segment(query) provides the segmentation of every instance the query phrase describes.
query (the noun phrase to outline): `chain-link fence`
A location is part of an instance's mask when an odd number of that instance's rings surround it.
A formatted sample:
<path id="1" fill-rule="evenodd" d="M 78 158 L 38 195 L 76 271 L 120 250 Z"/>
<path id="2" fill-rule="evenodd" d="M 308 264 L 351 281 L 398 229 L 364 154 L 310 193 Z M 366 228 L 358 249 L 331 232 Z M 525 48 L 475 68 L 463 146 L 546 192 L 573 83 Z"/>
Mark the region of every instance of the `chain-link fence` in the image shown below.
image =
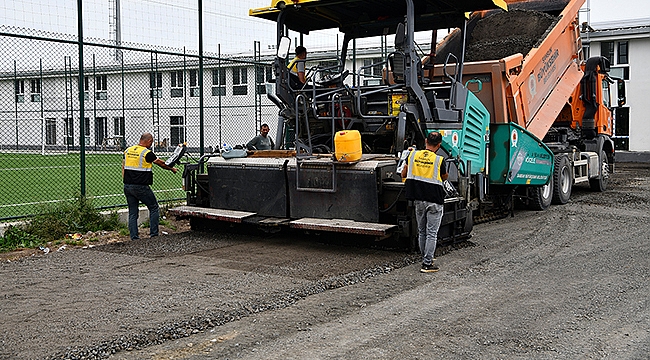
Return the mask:
<path id="1" fill-rule="evenodd" d="M 262 123 L 268 123 L 274 132 L 277 120 L 277 108 L 265 97 L 268 81 L 273 77 L 269 57 L 264 58 L 257 52 L 251 57 L 222 57 L 218 54 L 201 56 L 184 51 L 164 51 L 86 42 L 83 48 L 83 77 L 79 70 L 79 47 L 76 39 L 46 38 L 35 34 L 0 31 L 0 42 L 4 51 L 0 64 L 0 173 L 3 182 L 0 200 L 0 219 L 7 220 L 35 213 L 42 204 L 71 198 L 82 192 L 93 197 L 96 207 L 117 207 L 125 205 L 121 181 L 121 165 L 124 148 L 137 143 L 142 132 L 151 132 L 154 136 L 154 152 L 164 160 L 181 143 L 187 143 L 189 154 L 194 156 L 211 151 L 225 142 L 232 144 L 243 144 L 254 136 Z M 184 199 L 180 175 L 155 170 L 153 190 L 161 202 Z"/>
<path id="2" fill-rule="evenodd" d="M 124 148 L 137 143 L 143 131 L 154 134 L 154 152 L 165 160 L 179 143 L 187 142 L 189 154 L 194 157 L 216 150 L 222 143 L 243 144 L 255 136 L 261 124 L 268 123 L 271 135 L 276 133 L 278 109 L 265 95 L 272 87 L 272 65 L 276 43 L 276 23 L 247 16 L 249 8 L 268 6 L 271 0 L 214 1 L 178 0 L 59 0 L 51 2 L 36 0 L 6 0 L 0 8 L 0 47 L 3 51 L 0 63 L 0 221 L 32 215 L 44 204 L 69 199 L 81 194 L 93 197 L 95 207 L 106 208 L 126 206 L 122 189 L 121 166 Z M 357 69 L 363 68 L 360 80 L 366 85 L 378 83 L 381 70 L 367 65 L 382 62 L 388 53 L 388 40 L 385 36 L 354 41 L 348 55 L 351 86 L 357 85 Z M 293 46 L 304 43 L 309 50 L 308 66 L 327 67 L 336 64 L 340 39 L 335 29 L 311 34 L 291 34 Z M 184 199 L 181 177 L 154 167 L 154 190 L 160 202 Z"/>

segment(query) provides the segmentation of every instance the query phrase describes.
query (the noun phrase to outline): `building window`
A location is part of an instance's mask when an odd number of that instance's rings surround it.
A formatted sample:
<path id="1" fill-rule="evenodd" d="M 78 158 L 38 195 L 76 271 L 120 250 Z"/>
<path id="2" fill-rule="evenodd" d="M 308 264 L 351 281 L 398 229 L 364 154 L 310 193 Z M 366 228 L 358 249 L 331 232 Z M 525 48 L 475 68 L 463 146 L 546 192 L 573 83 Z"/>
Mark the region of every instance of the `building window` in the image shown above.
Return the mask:
<path id="1" fill-rule="evenodd" d="M 85 76 L 84 77 L 84 101 L 88 101 L 89 99 L 89 77 Z M 77 78 L 77 79 L 79 83 L 79 78 Z"/>
<path id="2" fill-rule="evenodd" d="M 56 143 L 56 119 L 52 118 L 47 118 L 46 121 L 46 145 L 55 145 Z"/>
<path id="3" fill-rule="evenodd" d="M 196 70 L 190 70 L 189 74 L 190 90 L 190 96 L 193 97 L 197 97 L 200 95 L 200 91 L 198 85 L 198 71 Z"/>
<path id="4" fill-rule="evenodd" d="M 622 41 L 618 43 L 617 65 L 618 64 L 628 64 L 628 42 L 626 41 Z"/>
<path id="5" fill-rule="evenodd" d="M 176 144 L 180 144 L 186 141 L 185 137 L 185 133 L 184 120 L 182 116 L 170 116 L 170 136 L 171 144 L 175 145 Z"/>
<path id="6" fill-rule="evenodd" d="M 39 79 L 32 79 L 31 82 L 31 101 L 34 102 L 40 102 L 41 100 L 41 80 Z"/>
<path id="7" fill-rule="evenodd" d="M 226 73 L 224 68 L 216 68 L 218 69 L 213 69 L 212 74 L 212 96 L 225 96 Z"/>
<path id="8" fill-rule="evenodd" d="M 364 67 L 363 72 L 364 76 L 370 76 L 372 72 L 372 67 L 369 65 L 372 65 L 372 59 L 364 59 Z"/>
<path id="9" fill-rule="evenodd" d="M 74 127 L 74 122 L 73 118 L 66 118 L 65 121 L 65 126 L 64 130 L 65 134 L 65 145 L 74 145 L 74 132 L 73 125 Z"/>
<path id="10" fill-rule="evenodd" d="M 610 64 L 614 64 L 614 42 L 601 42 L 601 56 L 606 57 L 610 62 Z"/>
<path id="11" fill-rule="evenodd" d="M 630 71 L 629 66 L 626 66 L 622 67 L 611 67 L 609 75 L 612 77 L 619 78 L 625 80 L 629 80 L 630 78 L 629 69 Z"/>
<path id="12" fill-rule="evenodd" d="M 212 96 L 225 96 L 226 92 L 225 87 L 212 87 Z"/>
<path id="13" fill-rule="evenodd" d="M 263 66 L 257 65 L 255 66 L 256 76 L 256 83 L 264 83 L 265 81 L 265 67 Z"/>
<path id="14" fill-rule="evenodd" d="M 248 91 L 247 82 L 247 68 L 243 67 L 236 67 L 232 69 L 233 73 L 233 95 L 247 95 L 247 89 Z"/>
<path id="15" fill-rule="evenodd" d="M 115 117 L 113 118 L 114 128 L 114 136 L 123 138 L 125 133 L 125 122 L 124 117 Z"/>
<path id="16" fill-rule="evenodd" d="M 161 98 L 162 96 L 162 73 L 158 72 L 151 72 L 150 74 L 149 72 L 150 78 L 150 97 L 153 98 Z"/>
<path id="17" fill-rule="evenodd" d="M 614 131 L 613 138 L 616 150 L 629 150 L 629 107 L 615 107 L 614 126 Z"/>
<path id="18" fill-rule="evenodd" d="M 86 117 L 84 120 L 84 134 L 87 139 L 90 135 L 90 118 Z M 85 142 L 88 143 L 88 141 Z"/>
<path id="19" fill-rule="evenodd" d="M 95 119 L 95 145 L 104 145 L 106 140 L 106 133 L 107 135 L 106 129 L 108 121 L 108 119 L 104 117 L 98 117 L 96 118 Z"/>
<path id="20" fill-rule="evenodd" d="M 183 95 L 183 71 L 178 70 L 180 71 L 173 71 L 170 73 L 171 77 L 171 97 L 182 97 Z"/>
<path id="21" fill-rule="evenodd" d="M 17 103 L 23 103 L 24 101 L 24 80 L 15 80 L 15 98 Z"/>
<path id="22" fill-rule="evenodd" d="M 266 66 L 266 81 L 269 82 L 273 82 L 274 76 L 273 68 L 270 66 Z"/>
<path id="23" fill-rule="evenodd" d="M 95 77 L 96 97 L 99 100 L 106 100 L 107 98 L 107 75 L 98 75 Z"/>
<path id="24" fill-rule="evenodd" d="M 582 47 L 583 57 L 582 59 L 588 59 L 590 56 L 590 47 L 587 45 L 586 45 Z"/>

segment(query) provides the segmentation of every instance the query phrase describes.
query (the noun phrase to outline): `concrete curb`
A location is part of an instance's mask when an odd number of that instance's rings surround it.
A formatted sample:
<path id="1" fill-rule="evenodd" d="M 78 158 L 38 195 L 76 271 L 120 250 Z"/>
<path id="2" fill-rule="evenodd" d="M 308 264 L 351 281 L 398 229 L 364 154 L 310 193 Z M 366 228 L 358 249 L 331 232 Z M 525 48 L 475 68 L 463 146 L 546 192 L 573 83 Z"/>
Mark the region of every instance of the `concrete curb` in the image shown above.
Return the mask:
<path id="1" fill-rule="evenodd" d="M 615 154 L 616 162 L 625 163 L 623 162 L 640 163 L 650 163 L 650 152 L 646 151 L 616 151 Z"/>

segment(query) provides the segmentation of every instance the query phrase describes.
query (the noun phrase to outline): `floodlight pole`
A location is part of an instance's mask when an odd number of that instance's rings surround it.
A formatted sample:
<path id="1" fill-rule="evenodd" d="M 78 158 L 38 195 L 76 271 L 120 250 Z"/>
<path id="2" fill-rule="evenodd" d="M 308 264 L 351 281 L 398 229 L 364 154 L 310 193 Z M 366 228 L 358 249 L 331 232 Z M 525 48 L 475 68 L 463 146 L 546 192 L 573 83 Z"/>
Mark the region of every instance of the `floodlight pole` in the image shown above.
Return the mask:
<path id="1" fill-rule="evenodd" d="M 78 35 L 79 69 L 79 77 L 78 86 L 79 90 L 80 132 L 80 192 L 81 196 L 85 196 L 86 192 L 85 183 L 85 136 L 84 97 L 84 85 L 83 62 L 83 27 L 82 8 L 83 0 L 77 0 L 78 18 Z"/>
<path id="2" fill-rule="evenodd" d="M 200 94 L 199 105 L 199 116 L 200 144 L 199 143 L 200 148 L 199 150 L 201 157 L 204 153 L 204 116 L 203 83 L 203 21 L 202 0 L 198 0 L 198 9 L 199 43 L 199 90 Z"/>

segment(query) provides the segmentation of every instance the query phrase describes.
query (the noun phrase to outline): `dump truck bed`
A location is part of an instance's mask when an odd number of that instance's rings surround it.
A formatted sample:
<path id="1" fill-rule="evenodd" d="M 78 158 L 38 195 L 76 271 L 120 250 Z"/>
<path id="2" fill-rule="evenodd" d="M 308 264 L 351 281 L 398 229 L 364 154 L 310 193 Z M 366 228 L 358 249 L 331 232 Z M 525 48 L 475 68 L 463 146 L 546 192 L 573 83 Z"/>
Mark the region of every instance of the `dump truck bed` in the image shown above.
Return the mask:
<path id="1" fill-rule="evenodd" d="M 537 10 L 513 9 L 509 13 L 497 12 L 474 14 L 469 27 L 468 60 L 478 59 L 482 61 L 465 61 L 463 71 L 463 80 L 487 107 L 493 123 L 513 122 L 526 129 L 540 139 L 544 137 L 580 81 L 583 74 L 579 67 L 582 49 L 577 18 L 578 12 L 585 0 L 572 0 L 563 2 L 548 2 L 551 14 Z M 447 40 L 436 52 L 441 54 L 453 47 L 454 40 Z M 435 65 L 433 79 L 442 79 L 442 65 Z M 543 2 L 522 2 L 541 10 Z M 564 7 L 556 17 L 558 6 L 565 3 Z M 499 38 L 497 34 L 513 34 Z M 488 59 L 495 56 L 504 56 L 496 59 Z M 519 48 L 527 53 L 517 53 Z"/>

